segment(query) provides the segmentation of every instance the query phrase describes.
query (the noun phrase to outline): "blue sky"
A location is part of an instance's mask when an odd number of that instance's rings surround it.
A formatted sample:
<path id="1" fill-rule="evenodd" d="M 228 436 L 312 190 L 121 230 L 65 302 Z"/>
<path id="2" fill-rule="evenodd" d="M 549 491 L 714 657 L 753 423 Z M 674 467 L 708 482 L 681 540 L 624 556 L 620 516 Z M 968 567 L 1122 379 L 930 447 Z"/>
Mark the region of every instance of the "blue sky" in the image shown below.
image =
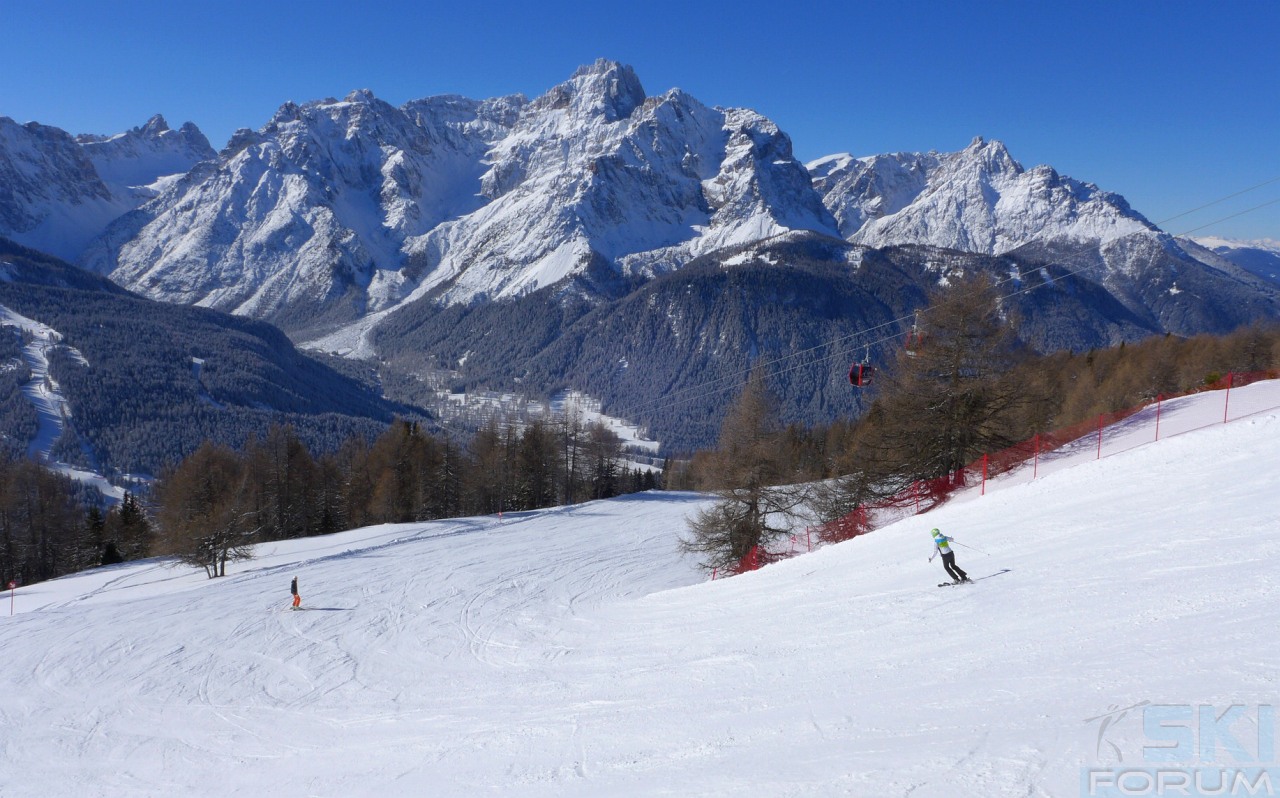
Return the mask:
<path id="1" fill-rule="evenodd" d="M 313 100 L 365 87 L 392 104 L 445 92 L 483 98 L 519 92 L 536 97 L 600 56 L 632 65 L 650 95 L 678 86 L 709 105 L 748 107 L 764 113 L 792 137 L 796 155 L 805 161 L 831 153 L 962 149 L 975 135 L 1002 140 L 1025 167 L 1043 163 L 1122 195 L 1155 223 L 1280 176 L 1280 3 L 1270 0 L 1210 2 L 855 2 L 651 2 L 643 3 L 515 2 L 245 2 L 0 0 L 5 29 L 4 68 L 0 75 L 0 115 L 80 132 L 119 133 L 160 112 L 174 126 L 193 120 L 219 148 L 237 127 L 261 127 L 282 102 Z M 1166 229 L 1227 237 L 1280 239 L 1280 181 L 1166 223 Z"/>

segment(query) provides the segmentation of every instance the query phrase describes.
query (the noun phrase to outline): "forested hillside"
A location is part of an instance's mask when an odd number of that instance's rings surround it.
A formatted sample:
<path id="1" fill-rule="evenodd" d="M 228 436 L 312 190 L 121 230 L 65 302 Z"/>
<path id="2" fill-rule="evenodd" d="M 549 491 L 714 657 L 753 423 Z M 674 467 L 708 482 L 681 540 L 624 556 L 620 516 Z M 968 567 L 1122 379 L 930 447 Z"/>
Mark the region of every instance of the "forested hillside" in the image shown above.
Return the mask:
<path id="1" fill-rule="evenodd" d="M 1161 329 L 1157 320 L 1133 312 L 1096 283 L 1051 260 L 980 255 L 920 246 L 867 249 L 822 236 L 797 235 L 743 250 L 716 253 L 647 282 L 595 281 L 592 290 L 577 290 L 573 281 L 510 301 L 397 313 L 375 329 L 374 343 L 389 371 L 456 370 L 454 387 L 553 391 L 575 388 L 601 399 L 606 412 L 643 424 L 668 452 L 681 453 L 713 445 L 727 407 L 754 364 L 771 364 L 766 377 L 784 423 L 818 426 L 857 414 L 868 398 L 849 388 L 847 372 L 854 359 L 887 365 L 908 338 L 913 311 L 924 306 L 930 291 L 963 274 L 989 274 L 999 285 L 1008 312 L 1019 319 L 1019 338 L 1035 351 L 1082 350 L 1142 339 Z M 428 384 L 395 380 L 397 399 L 427 402 Z"/>
<path id="2" fill-rule="evenodd" d="M 85 446 L 105 472 L 156 474 L 165 463 L 177 462 L 208 440 L 239 447 L 250 433 L 264 434 L 272 423 L 288 423 L 316 451 L 330 451 L 354 433 L 375 438 L 397 414 L 422 416 L 412 408 L 382 400 L 371 373 L 358 375 L 349 363 L 338 368 L 295 349 L 284 334 L 270 325 L 210 310 L 157 303 L 128 293 L 99 277 L 9 243 L 0 252 L 7 279 L 0 282 L 0 305 L 56 329 L 87 360 L 87 366 L 59 350 L 50 360 L 50 375 L 70 404 L 72 417 L 54 455 L 71 463 L 81 462 Z M 17 352 L 19 333 L 11 328 L 4 334 L 8 367 L 0 381 L 0 430 L 9 441 L 30 440 L 31 418 L 18 387 L 28 378 Z"/>
<path id="3" fill-rule="evenodd" d="M 1223 336 L 1151 336 L 1140 342 L 1077 354 L 1066 350 L 1040 356 L 1019 339 L 1015 314 L 1002 304 L 998 287 L 986 274 L 971 274 L 931 293 L 912 343 L 906 346 L 860 390 L 870 393 L 868 411 L 859 418 L 806 428 L 781 424 L 779 398 L 767 389 L 764 369 L 757 369 L 722 424 L 716 446 L 696 453 L 685 472 L 669 474 L 668 487 L 716 491 L 722 500 L 693 519 L 691 548 L 709 569 L 736 569 L 816 513 L 823 521 L 841 520 L 836 532 L 845 537 L 865 532 L 865 508 L 921 488 L 942 497 L 952 486 L 965 483 L 964 469 L 990 455 L 997 460 L 1015 448 L 1039 436 L 1067 440 L 1101 427 L 1105 416 L 1130 413 L 1142 405 L 1212 386 L 1229 387 L 1228 374 L 1239 373 L 1244 380 L 1280 376 L 1280 326 L 1257 324 Z"/>

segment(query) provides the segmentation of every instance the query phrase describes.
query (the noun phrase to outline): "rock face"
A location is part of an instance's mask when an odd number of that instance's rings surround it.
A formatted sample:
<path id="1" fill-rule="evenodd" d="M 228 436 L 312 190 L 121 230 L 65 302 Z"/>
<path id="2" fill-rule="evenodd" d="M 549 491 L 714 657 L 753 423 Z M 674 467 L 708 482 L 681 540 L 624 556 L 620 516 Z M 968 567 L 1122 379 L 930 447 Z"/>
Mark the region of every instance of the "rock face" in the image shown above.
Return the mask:
<path id="1" fill-rule="evenodd" d="M 155 183 L 164 176 L 186 174 L 197 162 L 216 157 L 206 138 L 190 122 L 177 131 L 170 130 L 162 117 L 155 116 L 143 126 L 112 137 L 71 135 L 59 129 L 34 123 L 22 124 L 0 116 L 0 234 L 20 243 L 71 260 L 79 258 L 88 243 L 102 234 L 110 223 L 156 195 Z"/>
<path id="2" fill-rule="evenodd" d="M 1277 306 L 1274 288 L 1234 263 L 1173 239 L 1130 207 L 1123 197 L 1061 175 L 1047 165 L 1024 170 L 1001 143 L 975 138 L 968 147 L 957 153 L 900 153 L 861 159 L 846 155 L 826 157 L 809 165 L 817 189 L 840 224 L 840 234 L 850 242 L 875 247 L 918 245 L 994 256 L 1013 255 L 1055 263 L 1097 283 L 1152 330 L 1188 334 L 1229 329 L 1250 319 L 1273 315 Z"/>
<path id="3" fill-rule="evenodd" d="M 1193 332 L 1192 320 L 1210 317 L 1227 326 L 1231 313 L 1197 312 L 1187 284 L 1240 297 L 1264 284 L 1221 257 L 1208 264 L 1165 235 L 1120 197 L 1042 166 L 1024 170 L 1002 143 L 978 138 L 958 153 L 899 153 L 860 158 L 837 154 L 805 166 L 795 161 L 789 138 L 767 119 L 750 110 L 711 108 L 677 89 L 649 97 L 632 68 L 601 59 L 531 102 L 520 95 L 481 101 L 455 96 L 432 97 L 393 107 L 366 91 L 300 105 L 286 103 L 259 131 L 240 130 L 222 152 L 178 179 L 156 184 L 154 200 L 118 219 L 81 257 L 81 263 L 152 299 L 208 306 L 277 323 L 298 339 L 362 355 L 374 354 L 367 346 L 344 345 L 397 311 L 515 299 L 549 286 L 591 299 L 611 297 L 711 253 L 760 245 L 787 234 L 811 233 L 874 248 L 913 246 L 995 256 L 1017 253 L 1054 259 L 1107 287 L 1131 312 L 1175 332 Z M 143 164 L 162 160 L 142 143 L 182 137 L 154 119 L 145 127 L 114 139 L 80 139 L 82 173 L 99 180 L 82 181 L 101 219 L 139 202 L 121 200 L 121 185 L 139 185 Z M 1253 313 L 1256 296 L 1243 304 Z"/>
<path id="4" fill-rule="evenodd" d="M 135 214 L 121 220 L 83 261 L 90 267 L 156 299 L 215 307 L 276 321 L 297 333 L 327 329 L 429 294 L 446 303 L 512 298 L 571 277 L 606 281 L 668 271 L 705 252 L 803 229 L 836 235 L 836 226 L 783 133 L 754 111 L 711 109 L 679 90 L 649 98 L 630 67 L 599 60 L 532 102 L 517 96 L 479 102 L 458 97 L 432 97 L 393 108 L 367 92 L 301 105 L 286 104 L 260 131 L 240 131 L 214 163 L 202 165 Z"/>
<path id="5" fill-rule="evenodd" d="M 917 244 L 984 254 L 1001 254 L 1032 242 L 1106 242 L 1135 233 L 1156 231 L 1156 227 L 1130 208 L 1123 197 L 1063 176 L 1046 165 L 1026 171 L 999 141 L 986 141 L 979 137 L 957 153 L 900 153 L 864 159 L 836 155 L 811 164 L 816 187 L 840 222 L 840 234 L 850 241 L 876 247 Z"/>
<path id="6" fill-rule="evenodd" d="M 261 131 L 240 130 L 214 161 L 199 166 L 138 212 L 120 220 L 84 259 L 86 265 L 154 298 L 171 302 L 204 305 L 255 317 L 282 320 L 332 315 L 345 320 L 363 315 L 383 285 L 375 277 L 381 265 L 402 263 L 401 244 L 407 236 L 424 233 L 446 220 L 477 207 L 481 160 L 491 138 L 513 111 L 507 102 L 478 103 L 458 98 L 436 98 L 396 109 L 365 92 L 354 92 L 345 99 L 283 106 Z"/>

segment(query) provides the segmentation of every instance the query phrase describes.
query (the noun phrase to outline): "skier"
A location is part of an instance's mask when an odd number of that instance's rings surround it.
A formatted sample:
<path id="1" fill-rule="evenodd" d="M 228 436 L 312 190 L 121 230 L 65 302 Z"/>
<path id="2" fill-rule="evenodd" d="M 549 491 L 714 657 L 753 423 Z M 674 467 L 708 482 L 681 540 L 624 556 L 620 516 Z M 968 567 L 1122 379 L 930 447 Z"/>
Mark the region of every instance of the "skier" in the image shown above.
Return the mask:
<path id="1" fill-rule="evenodd" d="M 300 609 L 300 595 L 298 591 L 298 581 L 296 576 L 292 578 L 291 587 L 291 593 L 293 597 L 292 604 L 292 609 L 296 610 Z"/>
<path id="2" fill-rule="evenodd" d="M 945 568 L 956 584 L 971 582 L 966 573 L 955 564 L 955 555 L 949 545 L 954 539 L 942 534 L 937 527 L 930 531 L 933 537 L 934 549 L 929 558 L 930 563 L 936 555 L 940 554 Z"/>

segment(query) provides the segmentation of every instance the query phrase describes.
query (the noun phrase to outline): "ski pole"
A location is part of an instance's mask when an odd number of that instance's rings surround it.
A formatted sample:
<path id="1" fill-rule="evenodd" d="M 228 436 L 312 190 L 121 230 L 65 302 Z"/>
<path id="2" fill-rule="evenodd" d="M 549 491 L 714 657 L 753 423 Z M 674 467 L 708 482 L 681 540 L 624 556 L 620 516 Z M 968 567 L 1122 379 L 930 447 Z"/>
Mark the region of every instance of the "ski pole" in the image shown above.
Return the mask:
<path id="1" fill-rule="evenodd" d="M 959 543 L 953 539 L 951 542 L 963 547 L 968 548 L 983 554 L 990 557 L 990 554 L 978 548 Z"/>

